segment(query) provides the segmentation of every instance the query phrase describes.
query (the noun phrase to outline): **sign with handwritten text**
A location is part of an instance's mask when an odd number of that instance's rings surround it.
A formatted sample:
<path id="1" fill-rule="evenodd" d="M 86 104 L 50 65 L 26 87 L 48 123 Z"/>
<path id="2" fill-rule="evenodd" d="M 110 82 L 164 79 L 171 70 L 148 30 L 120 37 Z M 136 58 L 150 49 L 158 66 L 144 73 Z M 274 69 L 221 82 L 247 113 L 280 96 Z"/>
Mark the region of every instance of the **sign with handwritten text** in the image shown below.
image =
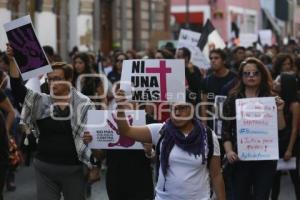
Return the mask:
<path id="1" fill-rule="evenodd" d="M 87 129 L 91 134 L 93 138 L 92 142 L 88 145 L 92 149 L 143 149 L 142 144 L 134 140 L 122 135 L 119 131 L 116 122 L 116 111 L 108 110 L 89 110 L 87 118 Z M 141 110 L 129 110 L 125 111 L 127 120 L 130 125 L 145 125 L 145 111 Z"/>
<path id="2" fill-rule="evenodd" d="M 28 15 L 5 24 L 4 23 L 4 28 L 6 32 L 8 40 L 10 44 L 14 51 L 14 55 L 15 61 L 21 73 L 23 80 L 27 80 L 52 71 L 52 69 L 42 48 L 38 40 L 33 27 L 30 16 Z"/>
<path id="3" fill-rule="evenodd" d="M 140 102 L 159 102 L 163 101 L 176 102 L 185 102 L 185 71 L 184 60 L 179 60 L 174 59 L 170 60 L 161 60 L 158 59 L 154 60 L 127 60 L 123 61 L 122 72 L 121 79 L 120 88 L 125 91 L 126 95 L 129 100 Z"/>
<path id="4" fill-rule="evenodd" d="M 265 97 L 263 98 L 256 98 L 236 99 L 237 135 L 238 153 L 239 159 L 245 161 L 268 160 L 279 160 L 278 145 L 278 132 L 277 109 L 274 97 Z"/>

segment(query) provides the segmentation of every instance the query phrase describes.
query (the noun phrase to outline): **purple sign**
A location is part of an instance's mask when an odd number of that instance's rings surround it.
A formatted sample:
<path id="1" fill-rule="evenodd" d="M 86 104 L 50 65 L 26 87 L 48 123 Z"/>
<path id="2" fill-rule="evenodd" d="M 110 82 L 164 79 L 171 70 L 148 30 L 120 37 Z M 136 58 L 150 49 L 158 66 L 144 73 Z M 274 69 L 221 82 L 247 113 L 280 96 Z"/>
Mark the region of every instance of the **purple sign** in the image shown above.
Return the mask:
<path id="1" fill-rule="evenodd" d="M 51 68 L 43 50 L 37 38 L 35 33 L 29 16 L 27 16 L 22 18 L 18 19 L 4 25 L 7 34 L 8 40 L 10 44 L 14 50 L 14 56 L 17 64 L 24 79 L 28 79 L 51 71 Z M 28 20 L 29 17 L 29 22 Z"/>

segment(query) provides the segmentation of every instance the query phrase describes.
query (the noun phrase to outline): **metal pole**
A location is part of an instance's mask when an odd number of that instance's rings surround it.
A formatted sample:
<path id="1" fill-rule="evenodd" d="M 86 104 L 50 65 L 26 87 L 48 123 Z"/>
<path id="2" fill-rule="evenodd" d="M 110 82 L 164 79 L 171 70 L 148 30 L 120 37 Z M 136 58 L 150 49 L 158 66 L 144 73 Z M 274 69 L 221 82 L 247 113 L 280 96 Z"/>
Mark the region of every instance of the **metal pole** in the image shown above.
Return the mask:
<path id="1" fill-rule="evenodd" d="M 186 0 L 186 11 L 185 20 L 185 24 L 186 28 L 189 28 L 189 15 L 190 15 L 189 11 L 190 1 L 188 0 Z"/>

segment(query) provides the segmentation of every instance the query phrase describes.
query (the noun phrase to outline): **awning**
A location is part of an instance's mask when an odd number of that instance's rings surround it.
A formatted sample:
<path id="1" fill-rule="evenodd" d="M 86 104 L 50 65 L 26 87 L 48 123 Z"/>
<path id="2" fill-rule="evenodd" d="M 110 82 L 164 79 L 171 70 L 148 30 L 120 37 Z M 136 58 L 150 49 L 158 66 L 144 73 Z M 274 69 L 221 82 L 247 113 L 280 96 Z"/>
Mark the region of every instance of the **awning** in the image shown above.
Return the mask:
<path id="1" fill-rule="evenodd" d="M 203 24 L 203 18 L 204 16 L 202 12 L 190 12 L 189 15 L 189 23 L 202 24 Z M 184 24 L 186 22 L 185 20 L 186 14 L 185 12 L 183 13 L 172 13 L 172 14 L 175 18 L 176 19 L 176 23 L 180 24 Z"/>
<path id="2" fill-rule="evenodd" d="M 279 26 L 276 22 L 274 18 L 271 14 L 267 9 L 262 8 L 262 9 L 264 13 L 271 25 L 273 29 L 276 33 L 276 34 L 280 36 L 281 35 L 281 31 Z"/>

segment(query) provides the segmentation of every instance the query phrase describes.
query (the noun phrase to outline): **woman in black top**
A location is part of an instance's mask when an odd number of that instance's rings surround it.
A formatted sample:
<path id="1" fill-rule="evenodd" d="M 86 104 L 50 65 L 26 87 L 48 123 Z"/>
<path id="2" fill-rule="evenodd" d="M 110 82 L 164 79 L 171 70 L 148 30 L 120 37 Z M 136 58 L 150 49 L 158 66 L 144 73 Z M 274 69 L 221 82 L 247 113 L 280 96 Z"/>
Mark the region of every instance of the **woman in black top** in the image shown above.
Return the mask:
<path id="1" fill-rule="evenodd" d="M 295 157 L 297 153 L 297 149 L 299 149 L 298 136 L 298 128 L 300 109 L 300 105 L 298 101 L 296 92 L 297 88 L 297 79 L 295 75 L 287 73 L 282 73 L 279 79 L 274 82 L 274 90 L 279 93 L 282 98 L 285 102 L 284 111 L 284 115 L 286 123 L 286 127 L 279 136 L 279 151 L 280 157 L 287 161 L 291 159 L 291 157 Z M 289 171 L 294 187 L 297 200 L 300 200 L 300 178 L 298 173 L 299 167 L 299 162 L 295 162 L 297 163 L 295 170 L 291 170 Z M 280 183 L 281 171 L 277 171 L 274 181 L 272 192 L 272 200 L 277 200 L 280 192 Z"/>
<path id="2" fill-rule="evenodd" d="M 251 190 L 253 194 L 253 199 L 258 200 L 268 200 L 270 191 L 271 190 L 273 177 L 276 172 L 276 161 L 239 161 L 237 150 L 236 115 L 235 99 L 258 97 L 269 97 L 273 95 L 271 90 L 272 88 L 272 82 L 271 75 L 268 70 L 263 64 L 262 62 L 255 58 L 249 58 L 241 63 L 238 76 L 239 82 L 227 99 L 224 104 L 223 111 L 224 116 L 223 125 L 222 138 L 227 159 L 233 168 L 232 181 L 232 186 L 234 199 L 239 200 L 248 200 L 251 195 Z M 280 99 L 278 97 L 276 101 L 278 108 L 278 128 L 283 129 L 285 125 L 282 111 L 284 102 Z"/>
<path id="3" fill-rule="evenodd" d="M 275 79 L 283 72 L 290 72 L 294 70 L 294 61 L 293 57 L 289 54 L 283 53 L 281 53 L 277 55 L 274 62 L 272 71 L 273 73 L 273 79 Z"/>
<path id="4" fill-rule="evenodd" d="M 107 77 L 112 84 L 113 84 L 118 81 L 120 81 L 121 77 L 122 67 L 123 61 L 128 59 L 127 55 L 124 53 L 117 53 L 115 56 L 113 68 L 111 72 L 109 73 Z"/>
<path id="5" fill-rule="evenodd" d="M 104 96 L 104 87 L 100 79 L 100 77 L 98 78 L 97 74 L 93 73 L 92 71 L 92 67 L 89 55 L 85 53 L 80 53 L 76 55 L 75 55 L 73 59 L 73 65 L 74 71 L 73 80 L 73 84 L 77 89 L 79 91 L 85 95 L 89 97 L 95 102 L 102 103 L 106 104 L 106 96 Z M 101 106 L 105 108 L 105 105 Z"/>
<path id="6" fill-rule="evenodd" d="M 6 178 L 6 174 L 8 169 L 9 161 L 9 156 L 8 141 L 8 137 L 6 129 L 5 120 L 0 110 L 0 200 L 4 200 L 3 199 L 2 193 Z M 4 101 L 6 98 L 6 97 L 0 89 L 0 102 Z"/>

